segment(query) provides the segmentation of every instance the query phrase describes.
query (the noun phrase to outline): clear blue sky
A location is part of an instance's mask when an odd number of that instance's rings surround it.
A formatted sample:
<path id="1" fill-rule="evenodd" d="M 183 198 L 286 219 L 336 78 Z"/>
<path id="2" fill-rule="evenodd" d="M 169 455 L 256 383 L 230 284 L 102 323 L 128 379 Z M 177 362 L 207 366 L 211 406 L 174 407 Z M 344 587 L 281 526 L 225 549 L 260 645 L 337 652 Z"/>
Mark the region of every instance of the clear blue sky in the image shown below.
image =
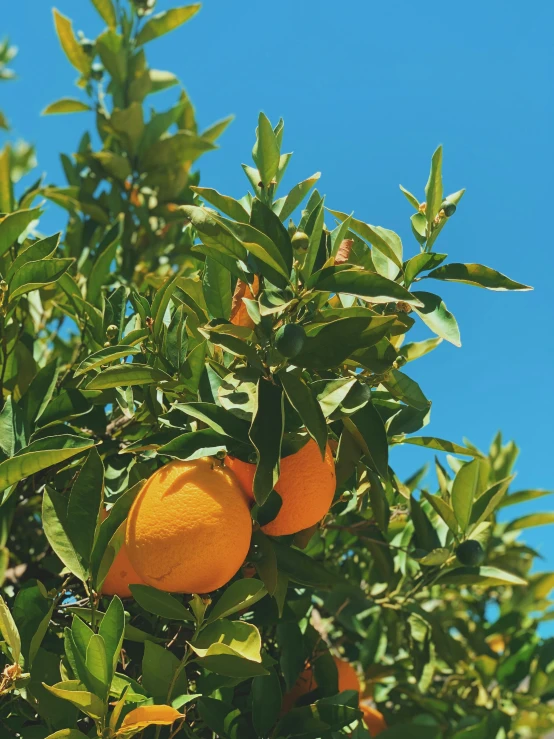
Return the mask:
<path id="1" fill-rule="evenodd" d="M 551 285 L 554 268 L 554 247 L 550 238 L 552 205 L 551 174 L 554 169 L 552 67 L 553 4 L 538 0 L 468 0 L 464 3 L 356 0 L 340 3 L 323 0 L 281 0 L 277 2 L 236 2 L 207 0 L 200 14 L 180 30 L 147 46 L 151 66 L 176 72 L 196 105 L 201 126 L 234 112 L 237 118 L 222 140 L 222 149 L 201 159 L 202 183 L 239 197 L 248 186 L 239 164 L 249 161 L 258 110 L 263 109 L 273 121 L 285 117 L 285 146 L 295 152 L 285 184 L 291 185 L 321 169 L 321 188 L 330 207 L 354 213 L 360 219 L 396 230 L 402 237 L 407 255 L 417 251 L 409 226 L 411 209 L 397 188 L 400 182 L 422 199 L 431 153 L 443 142 L 445 191 L 467 187 L 467 194 L 438 244 L 455 261 L 482 262 L 536 288 L 530 293 L 495 293 L 463 285 L 429 284 L 428 288 L 441 293 L 460 324 L 463 348 L 445 345 L 408 368 L 434 402 L 428 433 L 458 441 L 464 436 L 485 447 L 499 428 L 522 447 L 517 487 L 554 487 L 552 457 L 554 300 Z M 16 134 L 37 143 L 39 165 L 53 183 L 63 182 L 57 152 L 74 152 L 81 130 L 94 122 L 87 114 L 39 118 L 45 105 L 63 96 L 79 94 L 73 86 L 76 75 L 64 57 L 53 31 L 49 0 L 20 0 L 3 8 L 3 31 L 21 48 L 15 64 L 19 81 L 2 85 L 2 108 L 9 112 Z M 90 37 L 102 30 L 101 22 L 87 0 L 58 0 L 57 7 Z M 554 536 L 551 528 L 529 530 L 525 537 L 554 565 Z M 405 475 L 431 456 L 420 450 L 406 447 L 394 453 L 396 467 Z M 51 205 L 43 228 L 62 228 L 65 217 Z M 170 91 L 149 99 L 159 108 L 169 107 L 175 93 Z M 554 498 L 527 508 L 522 513 L 554 505 Z M 159 10 L 171 3 L 159 1 Z"/>

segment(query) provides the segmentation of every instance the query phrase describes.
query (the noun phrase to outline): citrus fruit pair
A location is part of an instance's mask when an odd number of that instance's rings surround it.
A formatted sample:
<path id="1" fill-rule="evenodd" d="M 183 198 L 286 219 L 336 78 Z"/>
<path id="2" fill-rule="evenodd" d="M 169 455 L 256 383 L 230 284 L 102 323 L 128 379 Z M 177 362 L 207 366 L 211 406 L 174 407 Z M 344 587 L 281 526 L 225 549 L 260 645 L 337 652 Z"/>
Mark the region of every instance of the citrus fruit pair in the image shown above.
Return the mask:
<path id="1" fill-rule="evenodd" d="M 227 458 L 225 466 L 210 457 L 191 461 L 174 461 L 157 470 L 148 480 L 135 499 L 128 517 L 125 544 L 120 550 L 103 585 L 103 593 L 130 596 L 129 584 L 141 582 L 168 592 L 207 593 L 222 587 L 233 577 L 244 563 L 250 547 L 252 528 L 249 506 L 254 499 L 252 488 L 256 466 L 233 458 Z M 335 473 L 332 452 L 327 445 L 324 460 L 316 443 L 311 440 L 299 450 L 281 461 L 281 473 L 276 489 L 282 499 L 282 506 L 276 518 L 262 528 L 270 535 L 292 534 L 310 527 L 319 522 L 330 508 L 335 490 Z"/>
<path id="2" fill-rule="evenodd" d="M 262 528 L 265 533 L 274 536 L 293 534 L 317 524 L 328 511 L 332 503 L 336 487 L 335 467 L 331 449 L 327 444 L 323 460 L 317 443 L 311 439 L 299 451 L 282 459 L 280 465 L 280 475 L 275 487 L 282 500 L 282 506 L 276 518 Z M 254 502 L 253 484 L 256 466 L 231 457 L 226 457 L 226 466 L 233 471 L 247 496 Z"/>
<path id="3" fill-rule="evenodd" d="M 308 666 L 301 674 L 292 689 L 283 696 L 281 715 L 288 713 L 302 697 L 315 690 L 317 686 L 312 667 Z M 359 693 L 361 689 L 360 681 L 357 672 L 350 663 L 337 657 L 333 657 L 338 673 L 338 693 L 348 690 L 353 690 Z M 376 737 L 388 727 L 383 714 L 366 699 L 361 701 L 359 707 L 363 714 L 363 720 L 371 736 Z"/>

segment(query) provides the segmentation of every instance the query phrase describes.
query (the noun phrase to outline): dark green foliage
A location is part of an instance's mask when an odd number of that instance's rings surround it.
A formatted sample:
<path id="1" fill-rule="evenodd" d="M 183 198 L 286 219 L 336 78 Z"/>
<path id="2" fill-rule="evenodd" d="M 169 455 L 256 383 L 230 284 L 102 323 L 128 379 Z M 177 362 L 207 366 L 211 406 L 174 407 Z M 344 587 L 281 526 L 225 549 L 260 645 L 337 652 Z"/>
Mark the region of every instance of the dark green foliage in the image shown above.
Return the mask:
<path id="1" fill-rule="evenodd" d="M 155 11 L 156 0 L 91 0 L 105 27 L 96 39 L 86 39 L 62 13 L 53 12 L 61 48 L 78 75 L 77 96 L 54 101 L 44 113 L 84 113 L 82 120 L 96 127 L 61 157 L 67 182 L 45 186 L 40 179 L 20 195 L 13 185 L 32 164 L 32 148 L 0 151 L 0 313 L 0 735 L 28 739 L 97 738 L 306 739 L 367 738 L 355 691 L 342 689 L 335 657 L 353 664 L 390 728 L 382 737 L 505 739 L 541 736 L 553 728 L 554 650 L 538 629 L 553 613 L 549 599 L 554 574 L 534 569 L 537 553 L 519 539 L 521 529 L 554 522 L 551 512 L 499 520 L 500 508 L 547 496 L 548 490 L 510 491 L 518 447 L 497 437 L 488 451 L 421 433 L 430 417 L 434 379 L 412 380 L 410 363 L 438 348 L 443 339 L 460 346 L 459 326 L 440 295 L 411 287 L 423 279 L 460 282 L 497 291 L 529 288 L 482 264 L 453 263 L 433 247 L 465 191 L 444 195 L 441 146 L 434 152 L 423 203 L 402 187 L 411 208 L 413 240 L 405 248 L 397 233 L 329 208 L 315 187 L 319 172 L 277 196 L 291 155 L 284 152 L 284 124 L 259 115 L 252 166 L 243 165 L 251 190 L 239 200 L 199 184 L 196 160 L 214 149 L 230 118 L 199 132 L 192 104 L 174 75 L 148 66 L 149 44 L 194 17 L 198 4 Z M 229 455 L 255 465 L 252 545 L 242 569 L 218 592 L 183 596 L 136 583 L 125 603 L 101 594 L 104 581 L 124 539 L 127 516 L 147 477 L 169 461 L 210 457 L 217 466 Z M 281 538 L 270 537 L 260 528 L 276 518 L 285 500 L 275 489 L 284 460 L 310 441 L 334 457 L 337 485 L 332 507 L 318 526 Z M 432 493 L 425 467 L 403 482 L 391 466 L 390 447 L 405 444 L 436 450 L 436 488 Z M 64 233 L 43 238 L 35 229 L 42 199 L 68 212 Z M 316 680 L 292 707 L 290 689 L 311 670 Z M 176 92 L 167 110 L 152 110 L 155 91 Z M 434 335 L 420 342 L 406 337 L 419 320 Z M 14 53 L 5 42 L 0 45 L 0 78 Z"/>

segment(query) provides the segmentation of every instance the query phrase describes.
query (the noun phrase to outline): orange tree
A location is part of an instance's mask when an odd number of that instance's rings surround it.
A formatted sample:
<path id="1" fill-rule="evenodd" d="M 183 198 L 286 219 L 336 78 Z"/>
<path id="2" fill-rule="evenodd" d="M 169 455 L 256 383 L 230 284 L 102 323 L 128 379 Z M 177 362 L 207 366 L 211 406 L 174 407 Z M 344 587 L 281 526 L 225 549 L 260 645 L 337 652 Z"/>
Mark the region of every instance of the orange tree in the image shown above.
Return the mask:
<path id="1" fill-rule="evenodd" d="M 148 67 L 145 46 L 190 19 L 199 7 L 174 8 L 154 16 L 154 2 L 92 0 L 108 27 L 93 41 L 75 34 L 70 20 L 53 11 L 61 47 L 79 74 L 80 95 L 51 103 L 45 113 L 94 111 L 101 149 L 85 133 L 74 156 L 61 155 L 68 186 L 36 183 L 19 196 L 12 186 L 21 171 L 7 147 L 0 158 L 0 306 L 0 456 L 1 634 L 0 723 L 2 736 L 34 739 L 141 737 L 322 738 L 373 736 L 478 739 L 540 736 L 553 727 L 554 642 L 541 638 L 537 627 L 551 616 L 548 598 L 554 575 L 531 570 L 537 553 L 517 539 L 522 528 L 552 522 L 552 514 L 534 514 L 507 521 L 499 509 L 546 495 L 542 490 L 510 491 L 518 448 L 497 436 L 488 452 L 419 433 L 429 420 L 430 402 L 404 366 L 448 341 L 460 345 L 458 324 L 432 286 L 447 280 L 495 290 L 529 289 L 487 266 L 449 262 L 435 245 L 459 205 L 464 190 L 444 195 L 441 147 L 434 153 L 423 202 L 402 187 L 410 206 L 413 237 L 405 255 L 398 234 L 327 207 L 312 175 L 282 195 L 278 187 L 292 156 L 282 152 L 284 128 L 260 114 L 248 177 L 249 191 L 240 201 L 200 185 L 194 161 L 211 148 L 229 119 L 198 133 L 191 103 L 173 75 Z M 436 450 L 436 491 L 428 490 L 424 468 L 403 481 L 389 465 L 389 447 L 406 443 Z M 39 233 L 40 196 L 70 212 L 64 236 Z M 151 93 L 172 86 L 180 90 L 171 110 L 144 114 Z M 428 326 L 432 337 L 416 343 L 405 338 L 417 320 Z"/>

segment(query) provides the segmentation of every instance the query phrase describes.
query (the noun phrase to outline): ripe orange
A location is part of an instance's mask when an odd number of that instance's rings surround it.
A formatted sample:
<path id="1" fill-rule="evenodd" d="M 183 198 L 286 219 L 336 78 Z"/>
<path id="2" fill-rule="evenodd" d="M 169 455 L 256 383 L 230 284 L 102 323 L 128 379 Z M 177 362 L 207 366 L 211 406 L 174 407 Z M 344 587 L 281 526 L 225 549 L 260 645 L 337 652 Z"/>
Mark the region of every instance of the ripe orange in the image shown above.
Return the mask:
<path id="1" fill-rule="evenodd" d="M 232 301 L 230 320 L 233 324 L 253 329 L 255 327 L 255 323 L 250 317 L 242 298 L 253 299 L 257 294 L 259 290 L 259 279 L 256 274 L 253 280 L 252 287 L 242 280 L 237 281 Z"/>
<path id="2" fill-rule="evenodd" d="M 125 544 L 124 542 L 116 555 L 101 588 L 101 594 L 106 595 L 117 595 L 122 598 L 133 597 L 128 585 L 137 584 L 142 584 L 143 582 L 135 570 L 130 561 Z M 109 514 L 103 508 L 101 511 L 101 520 L 104 520 Z"/>
<path id="3" fill-rule="evenodd" d="M 299 451 L 281 460 L 280 476 L 275 488 L 282 498 L 282 506 L 276 518 L 262 528 L 265 533 L 275 536 L 293 534 L 317 524 L 330 509 L 336 487 L 335 467 L 331 449 L 327 445 L 324 460 L 316 443 L 311 439 Z M 253 500 L 253 483 L 256 466 L 228 456 L 225 463 L 234 472 L 247 495 Z"/>
<path id="4" fill-rule="evenodd" d="M 248 504 L 234 475 L 222 465 L 209 458 L 190 461 L 173 461 L 155 472 L 146 483 L 134 502 L 128 517 L 126 543 L 131 562 L 146 584 L 168 592 L 206 593 L 221 587 L 233 577 L 244 562 L 250 546 L 252 527 Z"/>
<path id="5" fill-rule="evenodd" d="M 312 667 L 310 666 L 303 671 L 290 691 L 283 696 L 281 715 L 288 713 L 295 705 L 301 697 L 313 691 L 317 688 L 317 683 L 314 676 Z M 360 683 L 356 672 L 350 663 L 333 656 L 338 672 L 338 686 L 339 692 L 350 690 L 360 691 Z"/>
<path id="6" fill-rule="evenodd" d="M 383 714 L 376 708 L 364 701 L 360 703 L 360 709 L 363 713 L 363 720 L 372 738 L 377 736 L 382 732 L 388 728 Z"/>

